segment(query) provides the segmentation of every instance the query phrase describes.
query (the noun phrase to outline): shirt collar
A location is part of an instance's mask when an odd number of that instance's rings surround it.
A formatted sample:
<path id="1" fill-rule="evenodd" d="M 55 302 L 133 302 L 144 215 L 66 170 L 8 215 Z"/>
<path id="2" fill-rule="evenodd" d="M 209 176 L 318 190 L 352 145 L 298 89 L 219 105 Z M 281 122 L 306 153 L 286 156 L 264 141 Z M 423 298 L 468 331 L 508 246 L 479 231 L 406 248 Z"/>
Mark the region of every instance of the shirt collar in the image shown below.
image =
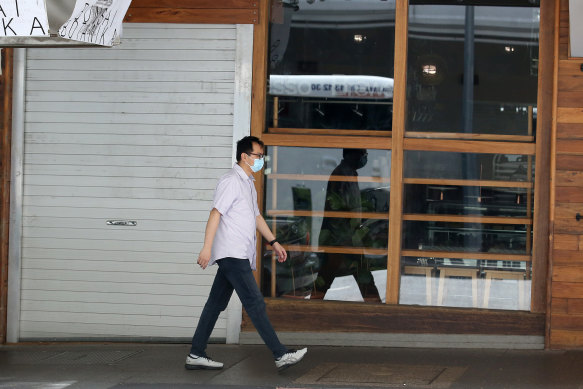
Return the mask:
<path id="1" fill-rule="evenodd" d="M 235 163 L 234 167 L 233 167 L 240 177 L 246 180 L 250 180 L 255 181 L 253 174 L 250 176 L 247 175 L 241 166 L 240 167 L 238 163 Z"/>

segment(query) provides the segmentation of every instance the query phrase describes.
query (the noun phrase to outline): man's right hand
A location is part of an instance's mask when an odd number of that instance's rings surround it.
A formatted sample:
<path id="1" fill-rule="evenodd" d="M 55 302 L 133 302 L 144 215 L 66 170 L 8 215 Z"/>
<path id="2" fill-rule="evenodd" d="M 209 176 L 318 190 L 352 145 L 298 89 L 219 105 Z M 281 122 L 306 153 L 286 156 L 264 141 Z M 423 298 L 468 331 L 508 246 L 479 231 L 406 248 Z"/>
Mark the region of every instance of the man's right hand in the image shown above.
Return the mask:
<path id="1" fill-rule="evenodd" d="M 197 263 L 203 270 L 207 267 L 210 260 L 211 254 L 211 250 L 203 247 L 198 257 Z"/>

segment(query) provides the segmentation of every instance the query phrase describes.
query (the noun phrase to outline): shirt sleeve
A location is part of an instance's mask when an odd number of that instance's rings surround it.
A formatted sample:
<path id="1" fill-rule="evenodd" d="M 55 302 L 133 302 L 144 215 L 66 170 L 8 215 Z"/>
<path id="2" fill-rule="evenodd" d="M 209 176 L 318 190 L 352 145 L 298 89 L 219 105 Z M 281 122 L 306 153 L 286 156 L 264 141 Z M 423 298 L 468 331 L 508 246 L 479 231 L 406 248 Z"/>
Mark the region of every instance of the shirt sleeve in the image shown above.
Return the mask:
<path id="1" fill-rule="evenodd" d="M 223 216 L 227 213 L 233 204 L 235 200 L 238 193 L 238 189 L 233 177 L 226 177 L 218 181 L 215 191 L 213 201 L 213 208 L 216 208 Z"/>
<path id="2" fill-rule="evenodd" d="M 254 216 L 256 217 L 260 215 L 260 212 L 258 208 L 257 193 L 255 189 L 254 184 L 250 184 L 252 185 L 253 207 L 254 205 Z"/>
<path id="3" fill-rule="evenodd" d="M 257 205 L 257 201 L 255 201 L 255 211 L 254 209 L 255 213 L 255 217 L 259 216 L 260 214 L 260 212 Z"/>

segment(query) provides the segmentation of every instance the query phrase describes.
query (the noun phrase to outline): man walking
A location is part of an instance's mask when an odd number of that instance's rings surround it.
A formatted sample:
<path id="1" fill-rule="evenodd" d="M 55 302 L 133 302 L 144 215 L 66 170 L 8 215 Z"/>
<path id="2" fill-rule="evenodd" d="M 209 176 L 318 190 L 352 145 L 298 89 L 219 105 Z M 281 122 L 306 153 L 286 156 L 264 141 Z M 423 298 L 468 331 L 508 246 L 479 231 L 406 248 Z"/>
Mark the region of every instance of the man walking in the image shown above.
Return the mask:
<path id="1" fill-rule="evenodd" d="M 257 204 L 257 193 L 254 186 L 253 173 L 259 172 L 264 166 L 263 142 L 256 137 L 247 136 L 237 142 L 237 162 L 231 170 L 219 179 L 214 195 L 213 206 L 206 226 L 204 244 L 197 261 L 202 269 L 217 263 L 219 267 L 192 341 L 192 346 L 185 365 L 186 369 L 222 369 L 223 363 L 215 361 L 206 355 L 207 343 L 219 315 L 227 306 L 233 291 L 236 291 L 246 311 L 262 339 L 274 355 L 276 368 L 282 370 L 299 362 L 307 352 L 306 348 L 299 350 L 288 350 L 279 340 L 267 316 L 264 299 L 254 279 L 252 270 L 256 270 L 256 229 L 268 241 L 277 255 L 279 263 L 287 260 L 287 254 L 284 248 L 280 245 L 260 214 Z"/>

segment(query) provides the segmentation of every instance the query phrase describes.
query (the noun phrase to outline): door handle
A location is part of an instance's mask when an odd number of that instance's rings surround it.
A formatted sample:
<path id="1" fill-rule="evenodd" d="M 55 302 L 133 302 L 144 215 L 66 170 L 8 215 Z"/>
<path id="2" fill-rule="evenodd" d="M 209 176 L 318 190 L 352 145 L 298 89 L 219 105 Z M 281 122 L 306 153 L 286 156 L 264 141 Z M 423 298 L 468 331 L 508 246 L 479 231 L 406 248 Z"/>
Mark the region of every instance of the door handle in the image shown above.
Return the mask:
<path id="1" fill-rule="evenodd" d="M 125 220 L 107 220 L 106 223 L 107 225 L 118 226 L 133 226 L 131 227 L 137 226 L 137 221 Z"/>

